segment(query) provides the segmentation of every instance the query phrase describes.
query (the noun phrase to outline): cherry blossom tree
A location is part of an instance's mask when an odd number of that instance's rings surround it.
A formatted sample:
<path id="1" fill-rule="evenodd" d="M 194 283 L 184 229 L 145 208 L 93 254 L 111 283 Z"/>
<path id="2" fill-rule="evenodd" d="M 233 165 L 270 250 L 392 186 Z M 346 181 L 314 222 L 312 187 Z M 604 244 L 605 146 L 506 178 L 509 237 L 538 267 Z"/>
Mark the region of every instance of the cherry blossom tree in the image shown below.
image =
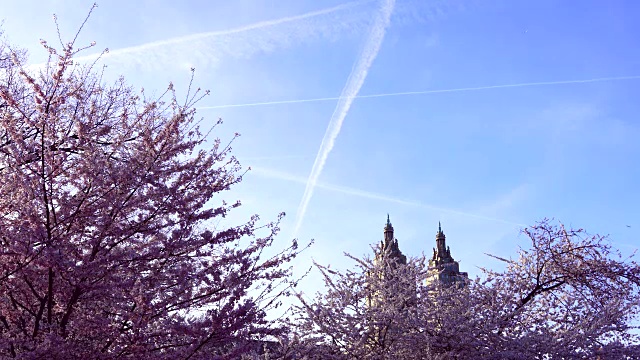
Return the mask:
<path id="1" fill-rule="evenodd" d="M 311 299 L 299 294 L 302 305 L 295 311 L 296 337 L 291 338 L 297 343 L 298 354 L 319 359 L 634 359 L 640 357 L 640 341 L 636 328 L 640 306 L 640 268 L 633 258 L 625 258 L 613 249 L 605 237 L 587 235 L 584 230 L 568 230 L 561 224 L 545 220 L 522 231 L 531 241 L 531 248 L 519 250 L 516 259 L 496 257 L 508 264 L 503 272 L 483 269 L 484 275 L 472 281 L 450 285 L 426 282 L 429 272 L 423 258 L 411 259 L 406 263 L 389 266 L 389 262 L 350 257 L 356 264 L 355 270 L 340 272 L 318 265 L 324 279 L 326 291 Z"/>
<path id="2" fill-rule="evenodd" d="M 257 215 L 236 226 L 222 227 L 219 222 L 241 202 L 226 203 L 220 196 L 242 180 L 243 171 L 229 146 L 218 139 L 208 142 L 219 121 L 207 132 L 200 132 L 193 105 L 205 94 L 190 87 L 185 101 L 179 101 L 172 86 L 158 99 L 135 92 L 121 79 L 107 86 L 92 66 L 75 66 L 73 60 L 78 51 L 74 40 L 58 49 L 42 42 L 50 57 L 45 67 L 37 73 L 27 71 L 22 56 L 4 44 L 0 80 L 0 358 L 49 359 L 235 359 L 257 347 L 263 338 L 280 334 L 284 329 L 266 320 L 266 310 L 277 305 L 289 286 L 287 262 L 298 253 L 296 242 L 271 251 L 280 220 L 263 224 Z"/>
<path id="3" fill-rule="evenodd" d="M 545 220 L 522 231 L 531 240 L 531 248 L 519 250 L 517 259 L 500 259 L 508 264 L 505 271 L 497 272 L 485 269 L 486 280 L 473 287 L 474 314 L 485 320 L 481 334 L 485 346 L 478 349 L 484 354 L 516 354 L 523 358 L 573 358 L 630 359 L 640 357 L 640 339 L 636 332 L 640 302 L 640 268 L 633 257 L 624 257 L 612 247 L 607 238 L 599 235 L 589 235 L 582 229 L 566 229 L 564 225 Z"/>
<path id="4" fill-rule="evenodd" d="M 291 320 L 296 332 L 293 339 L 297 357 L 306 356 L 312 359 L 411 359 L 436 358 L 431 349 L 430 337 L 423 326 L 424 311 L 430 311 L 434 308 L 419 305 L 420 301 L 427 296 L 426 292 L 435 288 L 423 285 L 427 278 L 424 258 L 411 259 L 405 264 L 398 262 L 394 257 L 382 256 L 375 259 L 367 257 L 361 259 L 347 255 L 355 264 L 355 269 L 342 272 L 333 270 L 329 267 L 316 264 L 324 279 L 326 292 L 320 292 L 311 300 L 303 294 L 298 294 L 301 305 L 295 309 Z"/>

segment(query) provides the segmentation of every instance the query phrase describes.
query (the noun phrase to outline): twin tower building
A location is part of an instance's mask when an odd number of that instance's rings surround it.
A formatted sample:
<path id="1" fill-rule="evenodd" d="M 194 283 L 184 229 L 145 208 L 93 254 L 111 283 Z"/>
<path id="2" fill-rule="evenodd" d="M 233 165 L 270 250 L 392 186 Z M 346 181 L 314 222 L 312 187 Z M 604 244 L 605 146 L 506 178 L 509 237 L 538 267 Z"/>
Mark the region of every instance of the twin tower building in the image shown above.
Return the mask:
<path id="1" fill-rule="evenodd" d="M 428 282 L 439 281 L 444 284 L 450 284 L 468 279 L 468 273 L 459 271 L 459 264 L 451 255 L 450 248 L 446 244 L 446 237 L 439 222 L 438 231 L 435 238 L 436 242 L 436 246 L 433 250 L 433 254 L 429 261 L 429 277 Z M 407 258 L 400 250 L 398 244 L 398 240 L 394 238 L 394 229 L 390 221 L 389 216 L 387 216 L 387 221 L 384 230 L 384 239 L 380 244 L 379 252 L 376 257 L 384 255 L 395 259 L 398 263 L 406 264 Z"/>

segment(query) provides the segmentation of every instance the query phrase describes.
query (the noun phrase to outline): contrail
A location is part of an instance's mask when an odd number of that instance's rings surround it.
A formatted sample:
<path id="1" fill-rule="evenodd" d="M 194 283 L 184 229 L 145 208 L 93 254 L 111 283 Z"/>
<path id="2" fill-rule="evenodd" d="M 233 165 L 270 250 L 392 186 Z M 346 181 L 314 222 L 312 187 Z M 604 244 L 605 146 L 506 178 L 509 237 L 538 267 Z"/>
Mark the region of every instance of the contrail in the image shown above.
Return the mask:
<path id="1" fill-rule="evenodd" d="M 376 98 L 387 97 L 434 94 L 445 93 L 465 92 L 497 89 L 542 86 L 563 85 L 615 81 L 636 80 L 640 79 L 640 75 L 632 75 L 630 76 L 606 77 L 599 78 L 572 80 L 568 80 L 506 84 L 486 86 L 457 88 L 399 92 L 362 95 L 358 95 L 351 97 L 355 99 Z M 342 95 L 338 97 L 329 97 L 302 99 L 261 102 L 208 106 L 198 107 L 199 110 L 241 107 L 264 106 L 268 105 L 291 104 L 316 102 L 342 100 L 347 98 Z"/>
<path id="2" fill-rule="evenodd" d="M 264 21 L 232 29 L 227 30 L 201 33 L 159 41 L 152 42 L 140 45 L 116 50 L 104 55 L 106 57 L 148 50 L 152 48 L 161 47 L 181 43 L 194 41 L 211 37 L 221 36 L 234 34 L 268 27 L 280 25 L 291 22 L 303 20 L 344 10 L 361 4 L 368 1 L 354 1 L 329 8 L 298 15 L 272 20 Z"/>
<path id="3" fill-rule="evenodd" d="M 357 95 L 365 80 L 369 70 L 379 51 L 385 35 L 387 27 L 389 26 L 392 12 L 395 4 L 395 0 L 385 0 L 381 7 L 380 11 L 377 15 L 359 58 L 353 67 L 333 113 L 312 168 L 311 173 L 307 181 L 305 190 L 297 211 L 295 224 L 292 237 L 296 237 L 305 215 L 310 200 L 319 177 L 326 162 L 327 158 L 333 147 L 336 139 L 339 134 L 342 124 L 347 114 L 354 99 Z"/>
<path id="4" fill-rule="evenodd" d="M 348 195 L 360 197 L 374 200 L 378 200 L 401 205 L 417 207 L 456 215 L 491 221 L 524 227 L 527 225 L 503 219 L 447 208 L 423 203 L 418 201 L 401 199 L 377 193 L 362 190 L 349 187 L 317 182 L 315 186 L 319 188 Z M 252 167 L 252 172 L 260 176 L 288 181 L 301 184 L 307 184 L 307 179 L 302 177 L 269 169 L 258 167 Z"/>
<path id="5" fill-rule="evenodd" d="M 199 33 L 157 41 L 129 47 L 112 50 L 102 55 L 102 59 L 113 58 L 117 59 L 124 58 L 126 63 L 154 64 L 162 60 L 169 60 L 176 64 L 178 58 L 182 58 L 184 53 L 188 53 L 190 59 L 194 57 L 209 61 L 215 61 L 224 54 L 229 54 L 233 56 L 247 56 L 260 51 L 268 52 L 281 45 L 285 46 L 295 41 L 312 37 L 319 35 L 324 36 L 339 31 L 352 29 L 356 20 L 364 24 L 367 20 L 364 12 L 353 10 L 374 0 L 357 0 L 332 7 L 297 15 L 265 21 L 225 30 Z M 74 58 L 78 62 L 89 62 L 98 58 L 98 53 Z M 317 20 L 324 17 L 344 12 L 347 17 L 325 21 Z"/>
<path id="6" fill-rule="evenodd" d="M 242 161 L 252 161 L 271 160 L 277 160 L 298 159 L 303 159 L 310 158 L 310 156 L 300 155 L 282 155 L 280 156 L 268 156 L 246 157 L 242 157 Z"/>

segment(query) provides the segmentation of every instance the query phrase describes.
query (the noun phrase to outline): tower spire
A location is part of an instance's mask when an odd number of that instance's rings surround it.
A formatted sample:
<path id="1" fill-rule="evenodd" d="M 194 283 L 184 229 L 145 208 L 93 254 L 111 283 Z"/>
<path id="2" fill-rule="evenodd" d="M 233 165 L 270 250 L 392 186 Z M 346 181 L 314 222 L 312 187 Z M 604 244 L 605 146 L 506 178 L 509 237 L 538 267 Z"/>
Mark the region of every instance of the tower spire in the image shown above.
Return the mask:
<path id="1" fill-rule="evenodd" d="M 446 283 L 451 283 L 460 280 L 469 278 L 468 277 L 467 273 L 459 271 L 459 264 L 451 255 L 450 247 L 446 245 L 446 237 L 442 229 L 440 220 L 438 223 L 438 230 L 436 236 L 436 246 L 433 250 L 433 257 L 429 260 L 429 264 L 432 280 L 428 281 L 437 280 Z"/>
<path id="2" fill-rule="evenodd" d="M 445 257 L 446 251 L 446 237 L 442 230 L 441 226 L 441 222 L 439 221 L 438 231 L 436 235 L 436 242 L 437 250 L 438 254 L 442 257 Z"/>
<path id="3" fill-rule="evenodd" d="M 384 239 L 381 243 L 381 253 L 388 253 L 389 256 L 396 258 L 402 263 L 406 263 L 406 256 L 403 255 L 399 249 L 398 245 L 398 241 L 394 237 L 394 229 L 391 223 L 390 218 L 388 213 L 386 223 L 384 227 Z"/>
<path id="4" fill-rule="evenodd" d="M 390 221 L 389 214 L 387 214 L 387 220 L 386 224 L 384 228 L 384 235 L 385 243 L 388 244 L 392 243 L 393 241 L 394 234 L 394 230 L 392 225 Z"/>

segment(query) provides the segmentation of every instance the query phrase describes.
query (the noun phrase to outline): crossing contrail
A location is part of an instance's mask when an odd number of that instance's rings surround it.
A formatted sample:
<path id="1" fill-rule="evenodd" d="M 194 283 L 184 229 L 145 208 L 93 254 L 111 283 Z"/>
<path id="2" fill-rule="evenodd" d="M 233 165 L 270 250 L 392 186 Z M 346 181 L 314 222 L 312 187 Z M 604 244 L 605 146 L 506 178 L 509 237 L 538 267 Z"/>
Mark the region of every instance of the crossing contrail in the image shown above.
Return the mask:
<path id="1" fill-rule="evenodd" d="M 329 191 L 341 193 L 352 196 L 388 202 L 406 206 L 410 206 L 445 213 L 490 221 L 498 222 L 521 227 L 525 227 L 527 225 L 503 219 L 465 211 L 433 205 L 418 201 L 407 199 L 403 199 L 390 196 L 349 187 L 317 182 L 316 188 L 324 189 Z M 307 179 L 302 177 L 262 167 L 252 167 L 252 173 L 260 176 L 288 181 L 300 184 L 307 184 Z"/>
<path id="2" fill-rule="evenodd" d="M 428 90 L 385 93 L 362 95 L 357 95 L 350 98 L 354 99 L 379 98 L 385 97 L 422 95 L 444 93 L 467 92 L 496 89 L 560 85 L 603 82 L 636 80 L 640 79 L 640 75 L 632 75 L 630 76 L 606 77 L 587 79 L 532 82 L 511 84 L 503 84 L 486 86 Z M 234 104 L 207 106 L 197 107 L 200 110 L 226 108 L 263 106 L 272 105 L 305 103 L 340 100 L 347 99 L 344 95 L 337 97 L 327 97 L 303 99 L 286 100 L 262 102 Z"/>
<path id="3" fill-rule="evenodd" d="M 362 51 L 350 74 L 339 98 L 324 136 L 307 182 L 305 190 L 297 211 L 292 237 L 296 237 L 302 223 L 316 184 L 341 128 L 343 122 L 353 101 L 357 95 L 365 80 L 369 70 L 379 51 L 389 24 L 396 0 L 385 0 L 375 19 Z"/>

